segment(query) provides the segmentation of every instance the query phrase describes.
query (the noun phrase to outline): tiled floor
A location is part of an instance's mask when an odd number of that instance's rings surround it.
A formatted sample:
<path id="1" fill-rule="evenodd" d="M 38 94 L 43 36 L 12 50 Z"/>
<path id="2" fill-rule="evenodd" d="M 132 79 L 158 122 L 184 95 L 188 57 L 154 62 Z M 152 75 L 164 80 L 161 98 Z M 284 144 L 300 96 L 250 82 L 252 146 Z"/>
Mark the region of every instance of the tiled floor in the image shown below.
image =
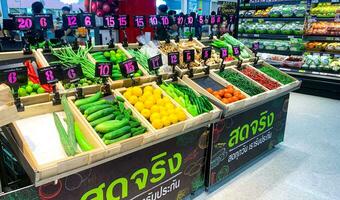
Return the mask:
<path id="1" fill-rule="evenodd" d="M 214 192 L 201 194 L 194 200 L 333 200 L 340 199 L 340 101 L 300 94 L 292 93 L 290 101 L 286 131 L 285 141 L 276 147 L 274 151 L 263 158 L 231 180 Z"/>

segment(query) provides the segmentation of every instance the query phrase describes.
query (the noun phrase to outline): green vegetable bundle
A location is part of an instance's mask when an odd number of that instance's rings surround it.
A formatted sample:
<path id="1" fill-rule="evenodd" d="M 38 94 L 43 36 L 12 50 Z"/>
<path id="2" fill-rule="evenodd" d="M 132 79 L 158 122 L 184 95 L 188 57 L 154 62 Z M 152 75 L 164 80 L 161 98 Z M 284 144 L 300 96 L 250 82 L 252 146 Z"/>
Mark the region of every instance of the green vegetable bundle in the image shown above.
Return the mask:
<path id="1" fill-rule="evenodd" d="M 260 87 L 255 85 L 249 80 L 248 79 L 237 72 L 230 69 L 227 69 L 223 71 L 218 73 L 219 77 L 220 76 L 243 91 L 249 95 L 252 96 L 254 96 L 263 92 L 265 92 L 265 90 Z"/>
<path id="2" fill-rule="evenodd" d="M 128 51 L 131 55 L 137 59 L 137 61 L 149 74 L 154 75 L 155 73 L 154 71 L 150 71 L 149 69 L 148 62 L 149 57 L 141 52 L 137 50 L 129 49 Z"/>
<path id="3" fill-rule="evenodd" d="M 273 69 L 271 67 L 267 66 L 262 66 L 258 68 L 260 69 L 259 70 L 269 76 L 283 84 L 286 84 L 284 85 L 294 82 L 294 79 L 281 73 L 279 70 Z"/>
<path id="4" fill-rule="evenodd" d="M 164 81 L 160 87 L 170 96 L 183 107 L 193 116 L 197 116 L 199 115 L 210 111 L 214 109 L 212 105 L 206 96 L 197 95 L 190 87 L 176 83 L 166 83 Z"/>

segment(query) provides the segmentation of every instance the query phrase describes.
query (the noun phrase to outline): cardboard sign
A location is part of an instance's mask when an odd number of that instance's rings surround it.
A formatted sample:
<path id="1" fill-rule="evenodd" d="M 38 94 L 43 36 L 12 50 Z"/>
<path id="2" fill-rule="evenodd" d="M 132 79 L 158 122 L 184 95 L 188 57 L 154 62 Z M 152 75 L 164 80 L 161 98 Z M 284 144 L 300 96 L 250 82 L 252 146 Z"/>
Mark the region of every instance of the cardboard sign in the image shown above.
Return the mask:
<path id="1" fill-rule="evenodd" d="M 148 59 L 148 65 L 150 70 L 155 70 L 159 69 L 163 64 L 162 59 L 162 57 L 161 54 L 157 55 Z"/>
<path id="2" fill-rule="evenodd" d="M 146 24 L 146 21 L 145 16 L 134 16 L 134 26 L 137 28 L 145 28 Z"/>
<path id="3" fill-rule="evenodd" d="M 103 21 L 103 26 L 106 28 L 118 29 L 119 26 L 118 23 L 117 17 L 115 16 L 107 15 L 109 16 L 104 16 Z"/>
<path id="4" fill-rule="evenodd" d="M 128 59 L 120 63 L 119 64 L 121 71 L 123 75 L 123 76 L 127 77 L 136 72 L 137 72 L 138 68 L 138 66 L 136 60 L 133 58 L 129 58 L 131 59 Z"/>
<path id="5" fill-rule="evenodd" d="M 96 26 L 95 22 L 95 18 L 94 14 L 90 13 L 82 13 L 80 14 L 79 15 L 79 25 L 82 27 L 90 28 L 94 28 Z"/>
<path id="6" fill-rule="evenodd" d="M 226 48 L 221 48 L 220 51 L 220 58 L 224 59 L 223 60 L 227 57 L 228 57 L 228 49 Z"/>
<path id="7" fill-rule="evenodd" d="M 38 14 L 34 16 L 34 25 L 35 29 L 50 29 L 54 27 L 53 24 L 53 19 L 51 14 Z"/>
<path id="8" fill-rule="evenodd" d="M 170 66 L 174 66 L 179 64 L 180 57 L 179 52 L 172 52 L 168 53 L 168 63 Z"/>
<path id="9" fill-rule="evenodd" d="M 233 52 L 234 56 L 239 56 L 240 54 L 240 47 L 238 46 L 233 46 L 232 49 L 233 47 Z"/>
<path id="10" fill-rule="evenodd" d="M 52 84 L 56 83 L 62 78 L 61 75 L 61 70 L 59 65 L 54 65 L 49 67 L 39 68 L 38 71 L 39 79 L 41 84 Z"/>
<path id="11" fill-rule="evenodd" d="M 149 25 L 152 27 L 157 27 L 158 23 L 158 19 L 157 15 L 150 15 L 149 18 Z"/>
<path id="12" fill-rule="evenodd" d="M 195 57 L 195 51 L 194 49 L 190 49 L 188 50 L 184 50 L 183 53 L 183 62 L 185 63 L 189 63 L 194 61 Z"/>
<path id="13" fill-rule="evenodd" d="M 107 78 L 112 76 L 112 63 L 110 62 L 98 62 L 96 63 L 96 67 L 95 76 L 98 77 L 103 78 Z"/>
<path id="14" fill-rule="evenodd" d="M 79 22 L 77 21 L 79 21 L 77 15 L 78 14 L 66 14 L 68 15 L 63 15 L 63 26 L 64 28 L 77 29 L 78 27 Z"/>
<path id="15" fill-rule="evenodd" d="M 14 17 L 15 23 L 15 27 L 16 29 L 21 31 L 25 31 L 33 29 L 33 17 L 31 16 L 16 16 Z"/>
<path id="16" fill-rule="evenodd" d="M 79 65 L 77 65 L 75 66 L 63 69 L 62 71 L 63 75 L 64 81 L 72 83 L 75 82 L 79 81 L 83 76 L 83 72 L 81 66 Z"/>
<path id="17" fill-rule="evenodd" d="M 125 28 L 129 27 L 129 20 L 128 15 L 119 15 L 118 17 L 118 21 L 119 29 L 127 29 Z"/>
<path id="18" fill-rule="evenodd" d="M 0 70 L 0 82 L 2 82 L 6 84 L 11 87 L 15 88 L 20 86 L 21 85 L 26 85 L 28 80 L 27 69 L 25 66 L 21 66 L 23 67 L 18 67 L 7 69 Z"/>
<path id="19" fill-rule="evenodd" d="M 202 48 L 202 59 L 206 61 L 207 60 L 211 58 L 212 48 L 213 47 L 206 47 Z"/>

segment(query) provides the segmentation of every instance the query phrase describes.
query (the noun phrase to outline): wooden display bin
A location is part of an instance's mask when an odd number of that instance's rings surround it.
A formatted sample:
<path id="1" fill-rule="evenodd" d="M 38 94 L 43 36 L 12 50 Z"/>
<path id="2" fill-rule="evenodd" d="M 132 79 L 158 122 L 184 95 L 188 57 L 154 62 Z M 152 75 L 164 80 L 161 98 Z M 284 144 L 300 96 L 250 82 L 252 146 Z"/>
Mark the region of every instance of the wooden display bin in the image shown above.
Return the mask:
<path id="1" fill-rule="evenodd" d="M 13 122 L 10 127 L 12 134 L 7 136 L 14 150 L 21 160 L 29 175 L 33 182 L 35 182 L 55 176 L 69 171 L 81 167 L 88 165 L 104 158 L 105 154 L 104 147 L 96 137 L 87 130 L 88 129 L 87 125 L 80 120 L 78 115 L 74 115 L 74 119 L 78 124 L 80 129 L 89 143 L 95 148 L 91 151 L 78 153 L 74 156 L 67 157 L 43 164 L 39 164 L 29 144 L 31 142 L 26 140 L 17 121 Z M 19 112 L 20 119 L 46 114 L 54 112 L 58 112 L 63 110 L 62 105 L 53 106 L 51 101 L 46 103 L 38 104 L 26 107 L 24 112 Z M 45 152 L 48 154 L 48 151 Z"/>
<path id="2" fill-rule="evenodd" d="M 193 119 L 189 113 L 184 109 L 183 110 L 185 113 L 187 118 L 185 121 L 179 122 L 163 128 L 156 130 L 151 124 L 142 114 L 138 112 L 136 108 L 131 104 L 128 101 L 123 95 L 123 93 L 128 89 L 126 88 L 121 88 L 114 91 L 120 96 L 127 102 L 128 102 L 128 106 L 135 112 L 136 112 L 138 116 L 144 120 L 148 126 L 156 135 L 157 139 L 163 138 L 169 136 L 173 134 L 180 133 L 185 130 L 194 126 L 191 124 L 193 123 Z M 167 96 L 175 106 L 176 107 L 182 107 L 176 102 L 162 90 L 162 94 L 163 96 Z M 160 89 L 158 85 L 154 82 L 150 82 L 152 83 L 147 83 L 140 86 L 140 87 L 144 88 L 144 87 L 149 85 L 155 88 L 155 89 L 159 88 Z"/>
<path id="3" fill-rule="evenodd" d="M 14 104 L 14 99 L 11 92 L 10 88 L 6 85 L 4 84 L 0 84 L 0 114 L 1 112 L 0 119 L 0 127 L 6 125 L 19 118 L 16 107 Z"/>
<path id="4" fill-rule="evenodd" d="M 106 158 L 110 157 L 114 155 L 120 154 L 132 149 L 136 148 L 153 141 L 156 139 L 156 135 L 154 134 L 145 120 L 141 119 L 141 118 L 136 112 L 133 108 L 132 110 L 131 108 L 133 116 L 140 120 L 141 124 L 145 127 L 147 128 L 147 132 L 143 134 L 135 136 L 119 142 L 108 145 L 105 144 L 94 129 L 82 114 L 79 109 L 78 109 L 74 103 L 74 97 L 70 97 L 68 98 L 69 104 L 74 115 L 75 116 L 77 116 L 77 120 L 81 121 L 81 122 L 84 126 L 86 128 L 87 134 L 89 134 L 96 138 L 96 142 L 97 141 L 104 147 L 105 151 L 105 156 Z M 123 102 L 126 108 L 130 108 L 130 107 L 127 102 Z M 112 96 L 113 98 L 118 95 L 112 90 Z M 106 98 L 110 97 L 109 95 L 108 97 L 104 97 Z"/>
<path id="5" fill-rule="evenodd" d="M 222 110 L 221 110 L 213 104 L 212 103 L 213 109 L 213 110 L 209 111 L 211 112 L 203 113 L 197 116 L 193 116 L 188 112 L 189 115 L 192 116 L 193 119 L 188 127 L 195 127 L 206 122 L 213 121 L 220 118 L 221 116 Z M 179 79 L 175 82 L 181 85 L 185 85 L 190 87 L 187 83 L 180 79 Z M 193 90 L 195 94 L 199 95 L 199 93 L 197 91 Z M 171 80 L 166 80 L 167 83 L 171 82 Z M 181 106 L 184 110 L 185 108 Z"/>

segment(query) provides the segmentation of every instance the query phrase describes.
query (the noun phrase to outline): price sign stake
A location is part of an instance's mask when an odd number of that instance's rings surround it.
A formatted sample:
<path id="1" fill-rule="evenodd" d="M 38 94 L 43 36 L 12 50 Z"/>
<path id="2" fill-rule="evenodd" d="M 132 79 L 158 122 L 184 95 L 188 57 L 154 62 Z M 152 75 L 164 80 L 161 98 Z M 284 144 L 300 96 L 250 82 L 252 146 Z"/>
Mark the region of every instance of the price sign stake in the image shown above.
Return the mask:
<path id="1" fill-rule="evenodd" d="M 177 81 L 177 74 L 175 70 L 175 66 L 179 64 L 180 60 L 180 56 L 179 52 L 172 52 L 168 53 L 168 65 L 172 66 L 172 70 L 173 74 L 172 79 L 173 81 Z"/>
<path id="2" fill-rule="evenodd" d="M 149 18 L 149 25 L 154 28 L 157 27 L 158 23 L 158 19 L 157 15 L 150 15 Z"/>
<path id="3" fill-rule="evenodd" d="M 23 67 L 18 67 L 0 70 L 0 78 L 1 78 L 0 82 L 2 82 L 15 89 L 20 87 L 20 85 L 26 85 L 27 83 L 28 78 L 27 73 L 27 69 L 24 65 Z"/>
<path id="4" fill-rule="evenodd" d="M 125 28 L 129 27 L 129 22 L 128 15 L 119 15 L 118 20 L 119 28 L 122 29 L 127 29 Z"/>
<path id="5" fill-rule="evenodd" d="M 203 70 L 205 70 L 205 74 L 209 74 L 210 68 L 210 67 L 206 65 L 207 60 L 211 58 L 212 48 L 213 47 L 205 47 L 203 48 L 202 49 L 202 58 L 204 61 L 204 65 L 207 67 Z"/>
<path id="6" fill-rule="evenodd" d="M 104 78 L 108 78 L 112 76 L 112 63 L 110 62 L 98 62 L 96 63 L 96 67 L 95 76 L 97 77 Z"/>
<path id="7" fill-rule="evenodd" d="M 90 13 L 83 13 L 79 14 L 79 25 L 86 28 L 94 28 L 96 26 L 95 23 L 95 18 L 94 14 Z"/>
<path id="8" fill-rule="evenodd" d="M 54 27 L 53 24 L 53 19 L 51 14 L 36 14 L 38 15 L 34 15 L 34 25 L 35 29 L 50 29 Z"/>
<path id="9" fill-rule="evenodd" d="M 220 51 L 220 57 L 223 61 L 227 56 L 228 58 L 228 49 L 226 48 L 221 48 Z"/>
<path id="10" fill-rule="evenodd" d="M 129 58 L 131 59 L 128 59 L 120 63 L 119 64 L 121 71 L 123 75 L 123 76 L 128 77 L 132 77 L 132 76 L 136 71 L 137 73 L 138 67 L 136 60 L 133 58 Z"/>
<path id="11" fill-rule="evenodd" d="M 190 78 L 193 77 L 193 70 L 190 66 L 190 63 L 193 62 L 194 62 L 195 56 L 195 51 L 194 49 L 190 49 L 188 50 L 184 50 L 183 53 L 183 62 L 186 63 L 189 70 L 189 76 Z"/>
<path id="12" fill-rule="evenodd" d="M 134 16 L 134 26 L 137 28 L 141 29 L 145 28 L 146 24 L 146 21 L 145 16 Z"/>
<path id="13" fill-rule="evenodd" d="M 118 29 L 118 22 L 116 17 L 115 16 L 107 15 L 109 16 L 104 16 L 103 21 L 103 25 L 105 28 Z"/>
<path id="14" fill-rule="evenodd" d="M 78 28 L 78 19 L 77 14 L 66 14 L 68 15 L 63 15 L 63 27 L 66 28 L 74 29 Z"/>
<path id="15" fill-rule="evenodd" d="M 25 31 L 33 29 L 33 20 L 32 16 L 16 16 L 14 17 L 15 23 L 15 27 L 16 29 L 21 31 Z"/>
<path id="16" fill-rule="evenodd" d="M 178 27 L 183 27 L 185 18 L 184 19 L 184 15 L 175 15 L 175 20 Z"/>
<path id="17" fill-rule="evenodd" d="M 150 70 L 157 70 L 163 65 L 162 58 L 161 54 L 160 54 L 158 55 L 157 55 L 148 59 L 148 65 Z"/>
<path id="18" fill-rule="evenodd" d="M 64 81 L 72 83 L 77 82 L 83 77 L 83 72 L 80 66 L 78 65 L 74 66 L 71 67 L 67 68 L 66 68 L 62 70 L 63 76 Z"/>
<path id="19" fill-rule="evenodd" d="M 193 16 L 189 15 L 187 15 L 186 18 L 186 26 L 191 27 L 195 26 L 194 25 L 194 22 L 195 18 Z"/>
<path id="20" fill-rule="evenodd" d="M 239 56 L 240 54 L 240 47 L 238 46 L 233 46 L 232 49 L 233 47 L 233 52 L 234 56 Z"/>
<path id="21" fill-rule="evenodd" d="M 54 65 L 49 67 L 39 68 L 38 71 L 39 79 L 41 84 L 54 84 L 58 82 L 61 78 L 61 73 L 60 66 L 58 65 Z"/>
<path id="22" fill-rule="evenodd" d="M 170 25 L 170 20 L 168 15 L 160 15 L 160 19 L 162 26 L 167 27 Z"/>

